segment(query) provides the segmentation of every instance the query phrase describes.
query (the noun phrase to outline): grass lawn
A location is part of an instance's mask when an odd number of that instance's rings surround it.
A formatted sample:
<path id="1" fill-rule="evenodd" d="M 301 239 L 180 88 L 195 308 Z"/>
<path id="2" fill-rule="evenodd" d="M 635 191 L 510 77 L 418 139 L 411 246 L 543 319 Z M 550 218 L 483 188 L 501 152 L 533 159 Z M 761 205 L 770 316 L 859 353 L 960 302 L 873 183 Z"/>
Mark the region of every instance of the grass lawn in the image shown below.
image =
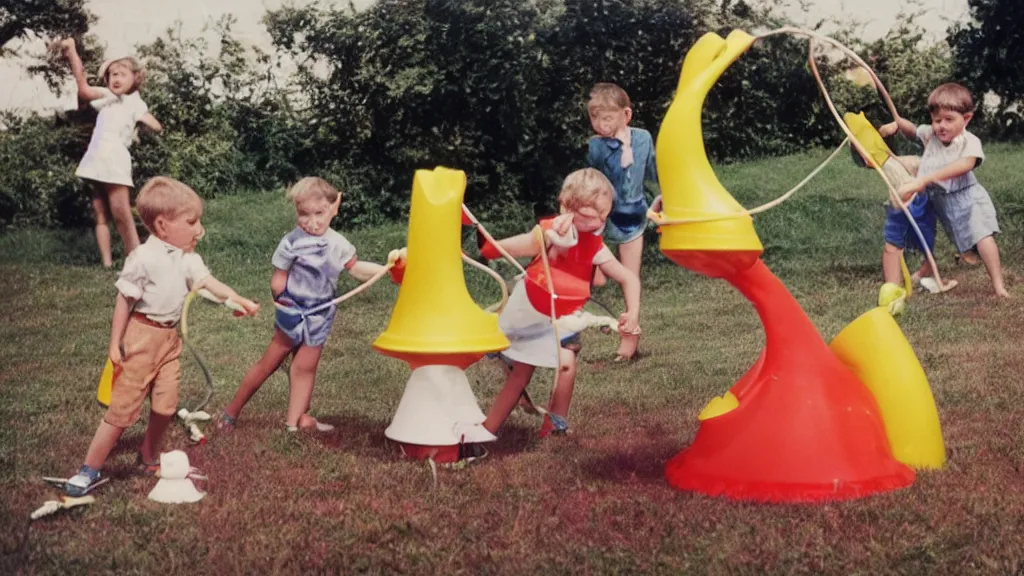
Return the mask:
<path id="1" fill-rule="evenodd" d="M 998 237 L 1012 301 L 995 299 L 983 268 L 958 268 L 941 233 L 936 252 L 945 273 L 961 285 L 943 296 L 915 296 L 900 323 L 929 376 L 939 410 L 950 463 L 943 471 L 921 474 L 909 489 L 850 502 L 813 505 L 763 505 L 716 499 L 669 489 L 663 477 L 663 464 L 693 439 L 699 411 L 710 398 L 725 391 L 756 359 L 764 340 L 754 308 L 723 281 L 707 279 L 673 266 L 651 248 L 644 276 L 642 360 L 629 366 L 611 365 L 616 338 L 586 333 L 568 437 L 538 441 L 539 419 L 516 411 L 486 460 L 460 471 L 439 470 L 436 487 L 425 463 L 401 460 L 383 435 L 403 391 L 409 368 L 372 351 L 369 344 L 385 327 L 398 290 L 385 281 L 342 307 L 322 361 L 312 414 L 338 427 L 329 435 L 289 434 L 283 430 L 288 381 L 276 373 L 242 414 L 236 432 L 192 449 L 177 425 L 167 434 L 166 448 L 183 448 L 210 479 L 207 498 L 195 505 L 163 506 L 146 499 L 155 481 L 133 472 L 143 424 L 129 430 L 105 469 L 114 480 L 96 492 L 96 504 L 29 523 L 29 513 L 58 492 L 42 483 L 41 475 L 71 475 L 80 465 L 102 412 L 93 398 L 107 347 L 116 273 L 99 268 L 90 232 L 14 231 L 0 237 L 0 268 L 7 294 L 0 324 L 0 539 L 2 572 L 296 573 L 301 571 L 435 573 L 804 573 L 1009 574 L 1024 567 L 1024 346 L 1023 240 L 1024 224 L 1024 148 L 994 145 L 978 175 L 993 195 L 1004 232 Z M 783 206 L 755 217 L 768 265 L 793 292 L 826 340 L 876 303 L 880 273 L 883 187 L 874 174 L 840 159 Z M 243 293 L 269 303 L 270 254 L 294 219 L 281 193 L 221 198 L 206 205 L 207 238 L 198 248 L 214 274 Z M 223 408 L 270 338 L 274 316 L 268 305 L 257 319 L 233 319 L 227 311 L 197 302 L 190 328 L 217 381 L 210 412 Z M 766 201 L 788 189 L 822 159 L 822 152 L 719 168 L 721 181 L 747 207 Z M 379 260 L 404 241 L 404 226 L 349 233 L 364 258 Z M 468 370 L 475 393 L 485 409 L 503 383 L 498 365 L 484 360 Z M 203 378 L 188 355 L 183 358 L 182 400 L 190 407 L 201 395 Z M 467 271 L 471 290 L 485 306 L 499 294 L 482 273 Z M 550 372 L 541 371 L 530 386 L 535 399 L 545 399 L 550 388 Z M 617 289 L 603 288 L 597 298 L 621 309 Z"/>

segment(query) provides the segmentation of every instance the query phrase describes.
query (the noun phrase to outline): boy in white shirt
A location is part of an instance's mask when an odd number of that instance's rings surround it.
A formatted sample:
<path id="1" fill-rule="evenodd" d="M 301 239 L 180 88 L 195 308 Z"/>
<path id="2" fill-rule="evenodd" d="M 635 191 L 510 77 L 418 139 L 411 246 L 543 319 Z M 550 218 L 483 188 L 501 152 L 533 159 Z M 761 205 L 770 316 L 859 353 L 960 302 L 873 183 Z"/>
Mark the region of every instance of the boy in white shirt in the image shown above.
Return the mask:
<path id="1" fill-rule="evenodd" d="M 999 253 L 995 237 L 1000 231 L 994 206 L 989 194 L 976 178 L 974 171 L 984 160 L 981 141 L 966 129 L 975 109 L 972 96 L 965 87 L 954 83 L 945 83 L 934 89 L 927 100 L 932 124 L 917 126 L 902 118 L 881 127 L 878 132 L 885 138 L 899 130 L 907 137 L 919 139 L 925 145 L 916 179 L 902 185 L 898 191 L 905 203 L 921 193 L 929 195 L 934 205 L 939 220 L 958 251 L 963 255 L 976 250 L 988 272 L 997 297 L 1010 297 L 1005 287 Z"/>
<path id="2" fill-rule="evenodd" d="M 103 481 L 99 470 L 125 429 L 138 421 L 145 398 L 150 396 L 151 412 L 145 437 L 140 450 L 141 461 L 148 471 L 155 472 L 162 438 L 177 409 L 182 343 L 176 329 L 188 291 L 204 288 L 221 299 L 230 299 L 240 304 L 251 317 L 260 307 L 214 278 L 194 249 L 204 230 L 201 224 L 202 201 L 192 189 L 180 182 L 166 177 L 154 177 L 140 191 L 136 204 L 139 214 L 152 236 L 130 254 L 116 283 L 118 293 L 113 316 L 109 352 L 115 371 L 110 405 L 94 436 L 80 471 L 65 484 L 68 496 L 82 496 Z"/>

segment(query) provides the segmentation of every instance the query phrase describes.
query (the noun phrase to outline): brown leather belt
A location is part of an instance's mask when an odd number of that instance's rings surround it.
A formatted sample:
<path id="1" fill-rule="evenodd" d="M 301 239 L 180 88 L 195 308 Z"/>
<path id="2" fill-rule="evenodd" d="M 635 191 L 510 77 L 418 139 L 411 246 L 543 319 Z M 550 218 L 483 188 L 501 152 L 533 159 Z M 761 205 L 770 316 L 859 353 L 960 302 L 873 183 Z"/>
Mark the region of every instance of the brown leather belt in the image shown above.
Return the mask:
<path id="1" fill-rule="evenodd" d="M 152 320 L 144 314 L 140 312 L 131 312 L 131 318 L 140 323 L 149 326 L 164 329 L 171 329 L 176 328 L 178 322 L 167 322 L 163 323 Z"/>

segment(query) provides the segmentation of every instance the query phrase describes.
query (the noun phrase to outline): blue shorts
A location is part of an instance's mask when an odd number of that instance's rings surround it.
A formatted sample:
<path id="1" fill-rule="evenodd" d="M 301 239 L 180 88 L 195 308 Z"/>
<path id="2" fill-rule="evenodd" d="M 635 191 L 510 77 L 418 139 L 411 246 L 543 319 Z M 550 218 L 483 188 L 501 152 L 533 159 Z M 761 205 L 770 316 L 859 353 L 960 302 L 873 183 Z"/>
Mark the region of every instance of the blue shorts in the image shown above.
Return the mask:
<path id="1" fill-rule="evenodd" d="M 909 248 L 916 251 L 924 252 L 921 242 L 904 212 L 897 208 L 888 207 L 884 231 L 884 238 L 886 243 L 901 249 Z M 925 203 L 921 215 L 913 218 L 925 239 L 929 252 L 934 248 L 937 218 L 931 201 Z"/>
<path id="2" fill-rule="evenodd" d="M 646 200 L 627 204 L 616 199 L 615 205 L 606 222 L 605 236 L 608 241 L 615 244 L 623 244 L 631 242 L 644 234 L 647 224 L 647 204 Z"/>
<path id="3" fill-rule="evenodd" d="M 337 309 L 334 305 L 322 311 L 307 315 L 303 309 L 289 306 L 287 311 L 279 309 L 275 309 L 275 326 L 287 336 L 293 346 L 303 345 L 313 347 L 319 347 L 325 344 L 331 330 Z"/>

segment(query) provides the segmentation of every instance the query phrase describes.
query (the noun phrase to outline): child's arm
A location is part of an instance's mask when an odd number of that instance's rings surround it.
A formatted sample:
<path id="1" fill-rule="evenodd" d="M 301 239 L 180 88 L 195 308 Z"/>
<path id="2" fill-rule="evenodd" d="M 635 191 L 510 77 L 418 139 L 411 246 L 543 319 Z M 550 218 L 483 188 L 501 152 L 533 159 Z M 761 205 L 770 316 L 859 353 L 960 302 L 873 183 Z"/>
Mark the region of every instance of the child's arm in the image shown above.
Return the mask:
<path id="1" fill-rule="evenodd" d="M 652 139 L 651 148 L 651 152 L 648 157 L 645 171 L 646 181 L 652 183 L 656 192 L 652 194 L 650 206 L 653 211 L 658 212 L 661 208 L 660 183 L 657 172 L 654 144 Z M 645 193 L 647 189 L 645 185 Z"/>
<path id="2" fill-rule="evenodd" d="M 549 229 L 544 230 L 546 241 L 551 248 L 552 258 L 555 251 L 575 244 L 576 233 L 573 223 L 573 213 L 564 213 L 554 218 Z M 536 226 L 531 232 L 496 241 L 513 258 L 527 257 L 531 258 L 539 254 L 540 247 L 536 240 Z M 495 260 L 502 257 L 496 246 L 488 241 L 481 246 L 481 255 L 488 260 Z"/>
<path id="3" fill-rule="evenodd" d="M 215 278 L 211 275 L 208 275 L 191 288 L 196 291 L 204 288 L 214 295 L 222 300 L 231 300 L 241 305 L 246 310 L 246 315 L 253 316 L 259 311 L 259 305 L 250 300 L 240 296 L 232 289 Z"/>
<path id="4" fill-rule="evenodd" d="M 906 138 L 916 140 L 917 138 L 917 129 L 915 125 L 909 121 L 900 117 L 893 122 L 880 126 L 878 132 L 883 138 L 891 136 L 898 131 L 902 133 Z"/>
<path id="5" fill-rule="evenodd" d="M 275 268 L 270 282 L 273 298 L 276 299 L 282 295 L 287 288 L 288 272 L 289 271 Z"/>
<path id="6" fill-rule="evenodd" d="M 130 311 L 136 300 L 128 298 L 118 291 L 114 310 L 108 354 L 111 361 L 115 364 L 121 364 L 124 359 L 121 350 L 123 338 L 128 322 Z"/>
<path id="7" fill-rule="evenodd" d="M 594 168 L 600 170 L 601 168 L 601 161 L 599 151 L 598 140 L 592 136 L 588 142 L 587 160 L 586 161 L 588 167 Z"/>
<path id="8" fill-rule="evenodd" d="M 142 124 L 157 133 L 161 133 L 163 130 L 162 126 L 160 123 L 151 113 L 147 112 L 139 118 L 138 122 Z"/>
<path id="9" fill-rule="evenodd" d="M 619 317 L 619 328 L 621 332 L 632 334 L 638 329 L 641 285 L 638 276 L 633 272 L 624 266 L 613 257 L 599 265 L 600 270 L 607 276 L 616 281 L 621 285 L 626 306 L 626 312 Z"/>
<path id="10" fill-rule="evenodd" d="M 366 282 L 386 268 L 382 265 L 367 261 L 359 261 L 354 256 L 346 266 L 350 274 L 356 279 L 362 282 Z"/>
<path id="11" fill-rule="evenodd" d="M 68 38 L 60 42 L 63 53 L 68 60 L 71 70 L 76 82 L 78 91 L 78 97 L 82 100 L 89 101 L 98 99 L 104 97 L 105 93 L 98 88 L 89 85 L 86 78 L 83 64 L 77 52 L 74 39 Z"/>
<path id="12" fill-rule="evenodd" d="M 943 181 L 958 177 L 971 171 L 975 166 L 978 159 L 974 157 L 965 157 L 955 161 L 927 176 L 918 178 L 901 186 L 898 192 L 905 204 L 913 195 L 923 190 L 930 184 L 938 184 Z"/>
<path id="13" fill-rule="evenodd" d="M 537 243 L 535 234 L 532 232 L 518 235 L 497 241 L 500 246 L 514 258 L 527 257 L 531 258 L 539 254 L 539 247 Z M 490 260 L 495 260 L 501 258 L 501 254 L 493 244 L 487 241 L 481 249 L 481 255 Z"/>

